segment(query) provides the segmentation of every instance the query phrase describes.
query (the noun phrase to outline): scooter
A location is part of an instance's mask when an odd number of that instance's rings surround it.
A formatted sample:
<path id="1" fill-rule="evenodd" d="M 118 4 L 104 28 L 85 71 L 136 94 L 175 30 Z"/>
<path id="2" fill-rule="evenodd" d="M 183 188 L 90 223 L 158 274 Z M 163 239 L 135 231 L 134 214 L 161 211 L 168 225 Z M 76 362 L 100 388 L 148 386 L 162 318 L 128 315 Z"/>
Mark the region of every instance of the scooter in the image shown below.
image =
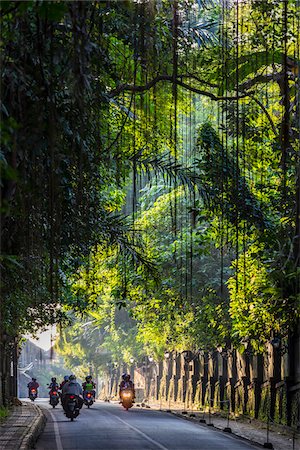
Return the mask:
<path id="1" fill-rule="evenodd" d="M 65 402 L 65 406 L 64 410 L 65 410 L 66 417 L 71 419 L 72 422 L 79 414 L 79 411 L 78 398 L 76 395 L 72 395 L 70 394 L 66 400 Z"/>
<path id="2" fill-rule="evenodd" d="M 133 406 L 133 391 L 130 389 L 125 389 L 121 391 L 121 402 L 123 407 L 127 410 Z"/>
<path id="3" fill-rule="evenodd" d="M 29 396 L 30 400 L 34 402 L 37 397 L 37 389 L 33 388 L 31 388 L 29 392 Z"/>
<path id="4" fill-rule="evenodd" d="M 94 401 L 93 393 L 90 391 L 86 391 L 85 393 L 84 391 L 84 395 L 83 397 L 85 405 L 89 408 L 93 405 Z"/>
<path id="5" fill-rule="evenodd" d="M 52 390 L 49 392 L 50 400 L 50 405 L 54 408 L 58 405 L 59 401 L 59 397 L 58 392 L 57 390 Z"/>

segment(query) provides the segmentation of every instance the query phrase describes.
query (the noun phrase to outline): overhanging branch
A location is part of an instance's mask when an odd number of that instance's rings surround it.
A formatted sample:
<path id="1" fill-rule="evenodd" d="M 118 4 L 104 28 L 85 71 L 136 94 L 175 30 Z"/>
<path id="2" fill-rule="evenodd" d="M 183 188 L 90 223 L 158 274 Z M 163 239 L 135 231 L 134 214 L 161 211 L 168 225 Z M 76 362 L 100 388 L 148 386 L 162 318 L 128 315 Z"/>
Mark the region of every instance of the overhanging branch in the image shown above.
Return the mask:
<path id="1" fill-rule="evenodd" d="M 238 95 L 230 96 L 218 96 L 211 92 L 193 86 L 183 81 L 184 78 L 190 78 L 196 80 L 197 82 L 205 84 L 211 87 L 217 87 L 217 85 L 208 83 L 207 81 L 199 79 L 196 75 L 192 74 L 178 75 L 176 79 L 171 75 L 158 75 L 146 84 L 142 85 L 121 84 L 115 89 L 109 92 L 108 96 L 112 98 L 117 96 L 121 93 L 127 91 L 134 93 L 142 93 L 149 90 L 161 81 L 166 81 L 171 83 L 175 83 L 185 89 L 200 95 L 205 96 L 215 101 L 237 101 L 242 98 L 250 97 L 260 106 L 267 118 L 275 135 L 278 135 L 275 125 L 269 113 L 262 103 L 254 96 L 256 92 L 246 90 L 258 83 L 270 81 L 272 80 L 277 81 L 282 74 L 274 74 L 260 75 L 244 82 L 240 86 L 240 91 Z"/>
<path id="2" fill-rule="evenodd" d="M 174 79 L 172 75 L 158 75 L 150 81 L 144 85 L 140 85 L 122 84 L 115 89 L 109 92 L 108 95 L 110 97 L 116 97 L 121 93 L 125 91 L 129 91 L 135 93 L 142 93 L 149 90 L 161 81 L 165 81 L 169 82 L 174 83 Z M 249 96 L 250 93 L 243 93 L 236 96 L 218 96 L 208 91 L 190 85 L 182 81 L 185 76 L 179 74 L 175 81 L 177 85 L 197 94 L 206 96 L 216 101 L 229 100 L 236 100 Z M 193 75 L 191 78 L 195 78 Z M 199 83 L 201 81 L 198 79 Z"/>

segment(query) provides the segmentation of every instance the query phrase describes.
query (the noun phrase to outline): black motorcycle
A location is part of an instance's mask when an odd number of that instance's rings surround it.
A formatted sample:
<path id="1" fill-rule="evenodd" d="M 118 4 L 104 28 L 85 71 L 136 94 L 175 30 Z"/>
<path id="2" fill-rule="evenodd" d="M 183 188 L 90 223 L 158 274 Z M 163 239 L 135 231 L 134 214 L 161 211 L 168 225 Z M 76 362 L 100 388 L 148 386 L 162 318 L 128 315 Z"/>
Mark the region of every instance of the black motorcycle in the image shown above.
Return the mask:
<path id="1" fill-rule="evenodd" d="M 78 396 L 69 394 L 71 395 L 68 395 L 64 402 L 64 410 L 67 418 L 70 418 L 72 422 L 79 414 L 80 407 L 79 406 L 79 400 Z"/>
<path id="2" fill-rule="evenodd" d="M 29 397 L 31 401 L 35 401 L 35 400 L 37 397 L 37 389 L 33 388 L 32 387 L 29 391 Z"/>
<path id="3" fill-rule="evenodd" d="M 50 401 L 50 405 L 54 408 L 58 405 L 59 401 L 59 395 L 57 390 L 51 390 L 49 393 Z"/>
<path id="4" fill-rule="evenodd" d="M 84 393 L 84 397 L 83 395 L 84 403 L 88 408 L 93 405 L 94 401 L 93 393 L 91 391 L 87 391 L 85 392 Z"/>
<path id="5" fill-rule="evenodd" d="M 133 406 L 133 391 L 130 389 L 125 389 L 121 391 L 121 402 L 123 407 L 127 410 Z"/>

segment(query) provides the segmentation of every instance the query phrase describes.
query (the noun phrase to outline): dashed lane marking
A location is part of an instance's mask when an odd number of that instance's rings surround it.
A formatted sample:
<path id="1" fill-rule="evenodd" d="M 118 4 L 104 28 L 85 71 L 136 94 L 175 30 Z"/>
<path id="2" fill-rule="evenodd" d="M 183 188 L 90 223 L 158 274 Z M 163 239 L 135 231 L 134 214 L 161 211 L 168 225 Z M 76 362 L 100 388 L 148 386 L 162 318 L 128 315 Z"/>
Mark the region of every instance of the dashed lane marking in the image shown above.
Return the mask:
<path id="1" fill-rule="evenodd" d="M 158 447 L 159 449 L 163 450 L 167 450 L 169 449 L 158 442 L 154 440 L 144 433 L 135 427 L 131 425 L 127 422 L 123 420 L 117 416 L 105 410 L 106 414 L 110 415 L 116 419 L 120 421 L 126 425 L 137 433 L 142 436 L 147 440 Z"/>

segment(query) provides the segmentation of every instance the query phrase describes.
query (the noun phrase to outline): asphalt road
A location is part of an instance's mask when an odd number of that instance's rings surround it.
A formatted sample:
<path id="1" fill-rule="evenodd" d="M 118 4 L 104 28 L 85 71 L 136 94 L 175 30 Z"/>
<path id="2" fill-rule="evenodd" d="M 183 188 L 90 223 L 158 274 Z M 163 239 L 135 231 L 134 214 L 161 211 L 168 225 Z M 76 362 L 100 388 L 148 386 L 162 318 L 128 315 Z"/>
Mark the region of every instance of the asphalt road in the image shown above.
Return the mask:
<path id="1" fill-rule="evenodd" d="M 60 405 L 53 409 L 46 399 L 39 399 L 35 402 L 44 409 L 47 417 L 47 424 L 36 445 L 36 450 L 156 450 L 250 450 L 257 448 L 243 441 L 219 431 L 178 418 L 170 414 L 154 410 L 134 407 L 128 411 L 124 410 L 120 404 L 97 402 L 89 409 L 83 405 L 80 416 L 72 422 L 66 418 Z"/>

